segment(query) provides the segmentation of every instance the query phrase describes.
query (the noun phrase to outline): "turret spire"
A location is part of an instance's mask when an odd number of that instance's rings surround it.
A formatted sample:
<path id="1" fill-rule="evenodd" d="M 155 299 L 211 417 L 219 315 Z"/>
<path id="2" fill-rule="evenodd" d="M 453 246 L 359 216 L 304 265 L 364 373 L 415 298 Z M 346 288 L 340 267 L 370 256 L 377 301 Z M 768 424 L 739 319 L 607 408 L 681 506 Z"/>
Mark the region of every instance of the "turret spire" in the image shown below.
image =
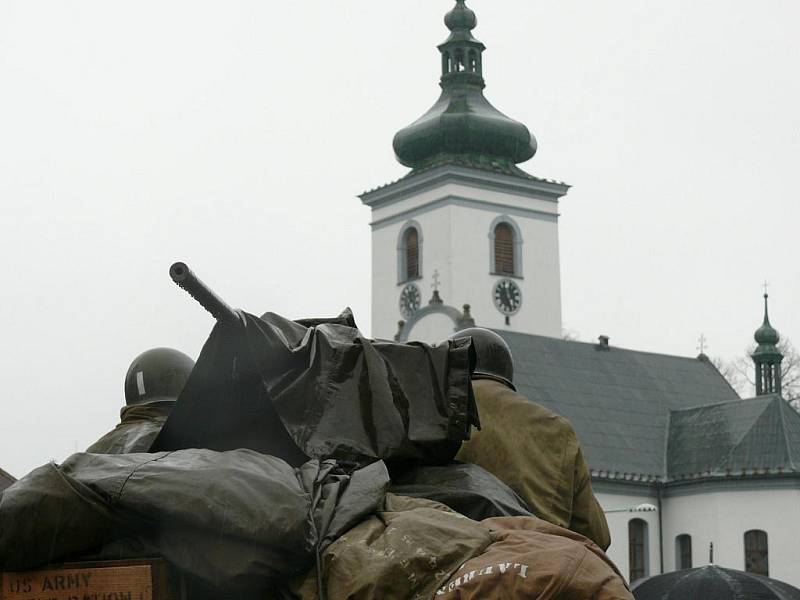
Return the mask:
<path id="1" fill-rule="evenodd" d="M 755 331 L 754 338 L 758 346 L 752 355 L 756 371 L 756 395 L 781 394 L 782 379 L 781 366 L 783 356 L 777 346 L 780 340 L 780 336 L 777 330 L 770 324 L 768 312 L 768 302 L 769 294 L 764 292 L 764 317 L 762 325 Z"/>
<path id="2" fill-rule="evenodd" d="M 472 30 L 478 25 L 475 13 L 466 6 L 465 0 L 456 0 L 456 6 L 445 16 L 444 23 L 451 32 L 446 41 L 437 47 L 441 54 L 442 73 L 440 84 L 442 91 L 440 98 L 431 109 L 414 123 L 397 133 L 394 140 L 394 149 L 399 162 L 414 169 L 427 167 L 442 163 L 463 162 L 490 165 L 494 169 L 500 168 L 510 172 L 513 166 L 532 158 L 537 149 L 536 140 L 525 126 L 499 112 L 484 97 L 483 59 L 484 45 L 472 35 Z"/>

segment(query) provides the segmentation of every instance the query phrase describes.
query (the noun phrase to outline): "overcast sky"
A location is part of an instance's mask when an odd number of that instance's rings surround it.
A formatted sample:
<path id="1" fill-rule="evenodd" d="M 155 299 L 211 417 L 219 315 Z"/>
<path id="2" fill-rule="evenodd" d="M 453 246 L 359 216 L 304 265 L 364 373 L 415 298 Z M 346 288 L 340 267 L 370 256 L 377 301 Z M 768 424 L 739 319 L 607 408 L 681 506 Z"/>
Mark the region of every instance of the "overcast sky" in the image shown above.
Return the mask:
<path id="1" fill-rule="evenodd" d="M 392 156 L 392 135 L 427 110 L 437 97 L 440 60 L 435 46 L 447 37 L 442 20 L 451 0 L 233 1 L 6 0 L 0 4 L 0 346 L 2 402 L 0 466 L 18 477 L 43 462 L 82 450 L 118 422 L 124 374 L 133 357 L 150 346 L 174 346 L 196 357 L 213 324 L 209 316 L 171 283 L 166 271 L 173 260 L 183 259 L 229 303 L 258 314 L 268 309 L 292 317 L 332 315 L 348 304 L 369 334 L 369 213 L 355 195 L 406 173 Z M 585 341 L 607 333 L 615 346 L 692 356 L 703 332 L 711 355 L 730 358 L 744 351 L 761 319 L 762 281 L 770 281 L 772 322 L 784 335 L 800 341 L 797 176 L 800 159 L 800 4 L 795 0 L 746 1 L 737 0 L 471 0 L 480 22 L 474 34 L 488 46 L 484 61 L 488 98 L 504 113 L 527 124 L 539 141 L 539 153 L 522 167 L 538 176 L 563 180 L 575 186 L 560 205 L 564 326 Z"/>

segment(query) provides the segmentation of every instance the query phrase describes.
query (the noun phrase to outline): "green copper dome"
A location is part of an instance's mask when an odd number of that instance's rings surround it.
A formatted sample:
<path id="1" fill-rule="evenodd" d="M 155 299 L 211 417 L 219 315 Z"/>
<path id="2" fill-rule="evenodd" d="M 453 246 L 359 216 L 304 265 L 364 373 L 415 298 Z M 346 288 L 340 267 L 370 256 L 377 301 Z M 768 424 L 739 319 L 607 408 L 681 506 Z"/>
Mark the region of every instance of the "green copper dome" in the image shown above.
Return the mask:
<path id="1" fill-rule="evenodd" d="M 450 37 L 439 47 L 442 57 L 441 96 L 431 109 L 416 121 L 396 134 L 393 145 L 397 158 L 403 165 L 413 168 L 425 167 L 445 157 L 485 157 L 512 164 L 521 163 L 533 157 L 537 148 L 536 140 L 526 126 L 504 115 L 490 104 L 483 94 L 485 84 L 482 74 L 482 54 L 486 47 L 471 34 L 477 23 L 475 13 L 466 6 L 464 0 L 457 0 L 456 6 L 445 16 L 445 23 L 451 31 Z"/>
<path id="2" fill-rule="evenodd" d="M 466 7 L 464 0 L 457 0 L 457 6 L 445 15 L 445 24 L 451 31 L 462 30 L 471 30 L 475 28 L 477 24 L 477 19 L 474 11 Z"/>
<path id="3" fill-rule="evenodd" d="M 768 295 L 764 294 L 765 305 L 764 320 L 762 325 L 756 331 L 754 335 L 755 341 L 760 345 L 776 345 L 780 340 L 779 332 L 770 325 L 768 314 Z"/>

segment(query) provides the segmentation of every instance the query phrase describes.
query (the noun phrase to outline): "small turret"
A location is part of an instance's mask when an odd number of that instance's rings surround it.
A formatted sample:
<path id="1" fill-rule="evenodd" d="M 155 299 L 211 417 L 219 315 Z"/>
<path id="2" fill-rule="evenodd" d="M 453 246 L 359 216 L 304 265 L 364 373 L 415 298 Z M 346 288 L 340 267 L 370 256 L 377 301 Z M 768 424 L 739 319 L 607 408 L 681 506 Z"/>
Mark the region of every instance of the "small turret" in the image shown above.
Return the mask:
<path id="1" fill-rule="evenodd" d="M 754 338 L 757 344 L 756 349 L 751 356 L 755 364 L 756 374 L 756 395 L 781 394 L 782 375 L 781 368 L 783 357 L 777 346 L 780 339 L 779 332 L 769 323 L 768 306 L 768 294 L 764 293 L 764 317 L 762 325 L 755 331 Z"/>

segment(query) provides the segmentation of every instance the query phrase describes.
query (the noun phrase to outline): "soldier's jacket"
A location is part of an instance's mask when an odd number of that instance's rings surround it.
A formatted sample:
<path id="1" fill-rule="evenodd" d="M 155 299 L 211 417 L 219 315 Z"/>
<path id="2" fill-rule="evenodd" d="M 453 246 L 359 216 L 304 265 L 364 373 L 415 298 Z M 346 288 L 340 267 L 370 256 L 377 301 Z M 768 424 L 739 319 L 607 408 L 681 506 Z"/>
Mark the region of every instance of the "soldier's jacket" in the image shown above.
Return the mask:
<path id="1" fill-rule="evenodd" d="M 529 400 L 499 382 L 487 379 L 472 381 L 482 430 L 473 432 L 471 439 L 464 443 L 455 459 L 479 465 L 503 481 L 525 500 L 533 513 L 540 518 L 588 537 L 604 550 L 610 545 L 610 534 L 605 516 L 592 491 L 590 475 L 574 430 L 568 420 Z"/>
<path id="2" fill-rule="evenodd" d="M 118 426 L 88 448 L 86 452 L 98 454 L 119 454 L 148 452 L 153 441 L 161 430 L 175 403 L 168 401 L 154 402 L 148 404 L 127 406 L 121 410 L 121 422 Z"/>

